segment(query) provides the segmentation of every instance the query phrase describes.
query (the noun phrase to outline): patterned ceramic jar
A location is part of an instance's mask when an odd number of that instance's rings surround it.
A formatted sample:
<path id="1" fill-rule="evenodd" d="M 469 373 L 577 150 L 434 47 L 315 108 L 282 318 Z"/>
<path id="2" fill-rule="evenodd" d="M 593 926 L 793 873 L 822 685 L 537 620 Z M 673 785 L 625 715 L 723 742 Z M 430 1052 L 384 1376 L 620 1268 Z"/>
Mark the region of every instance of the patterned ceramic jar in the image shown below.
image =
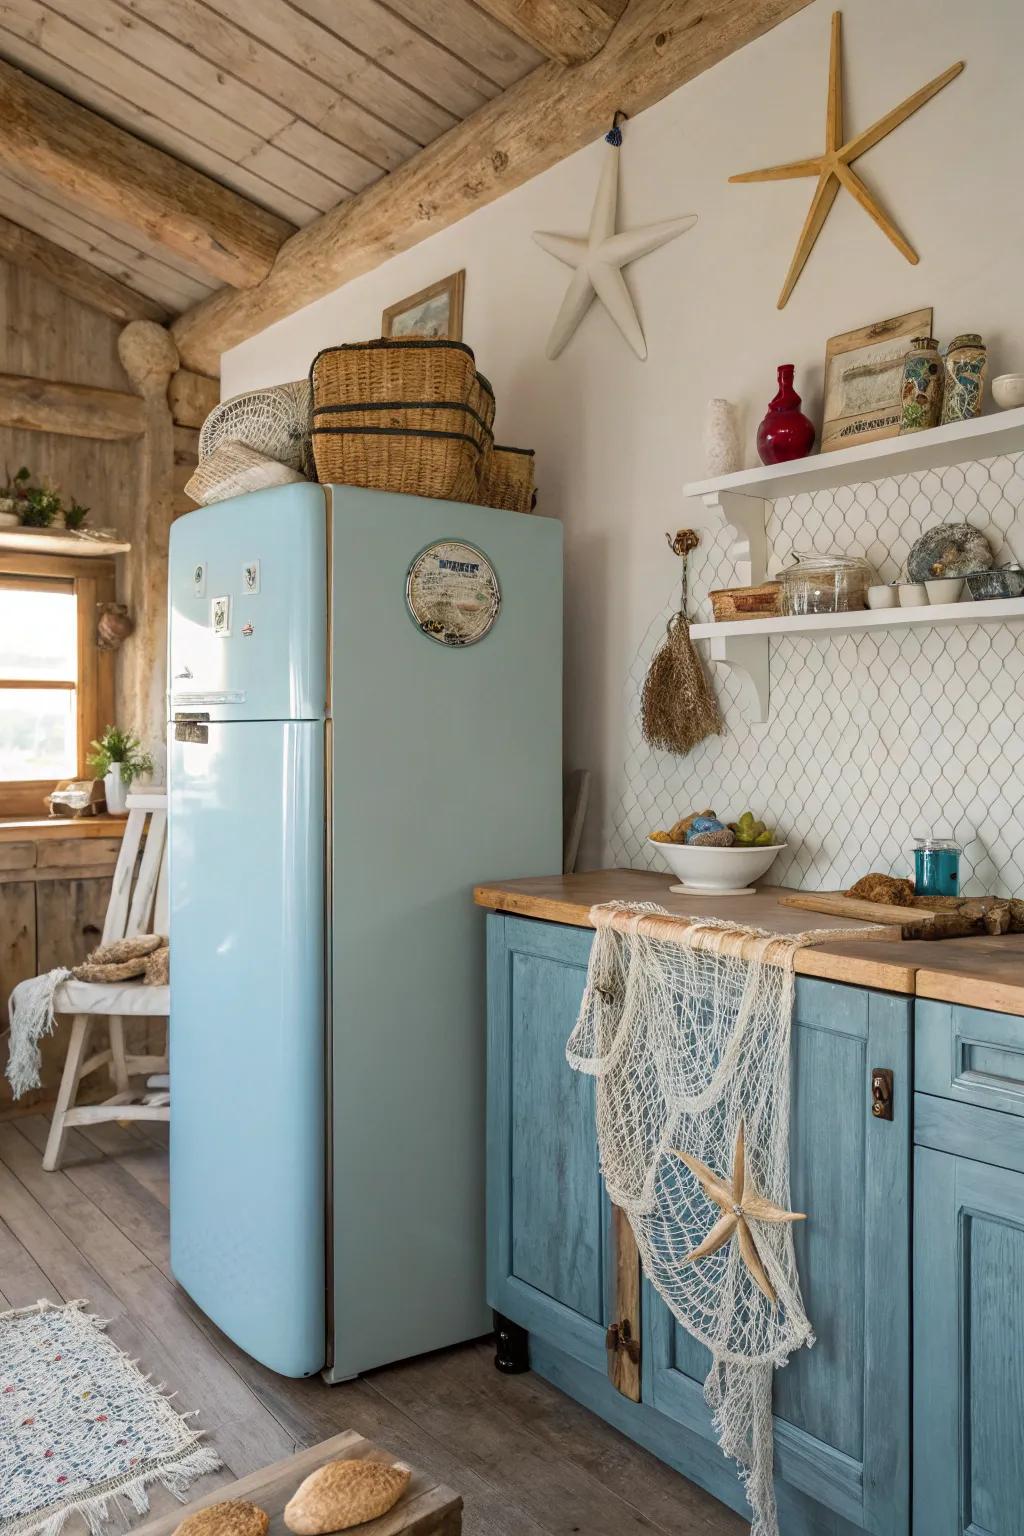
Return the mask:
<path id="1" fill-rule="evenodd" d="M 901 393 L 901 407 L 900 434 L 933 428 L 940 423 L 943 392 L 943 368 L 936 339 L 929 337 L 919 337 L 913 339 L 904 360 Z"/>
<path id="2" fill-rule="evenodd" d="M 987 366 L 986 348 L 981 336 L 975 333 L 966 333 L 956 337 L 950 342 L 945 355 L 945 378 L 941 421 L 943 425 L 976 417 L 980 414 Z"/>

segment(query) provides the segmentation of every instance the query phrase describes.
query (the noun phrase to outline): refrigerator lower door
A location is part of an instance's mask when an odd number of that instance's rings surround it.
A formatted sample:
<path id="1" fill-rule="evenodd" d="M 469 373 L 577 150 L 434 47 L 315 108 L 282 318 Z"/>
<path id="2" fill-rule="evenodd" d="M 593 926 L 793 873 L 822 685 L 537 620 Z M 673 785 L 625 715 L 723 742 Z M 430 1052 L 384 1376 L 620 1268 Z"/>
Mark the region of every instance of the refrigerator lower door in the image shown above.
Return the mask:
<path id="1" fill-rule="evenodd" d="M 206 1314 L 246 1352 L 281 1375 L 302 1376 L 317 1372 L 325 1362 L 324 1073 L 324 724 L 310 721 L 209 722 L 201 731 L 170 731 L 171 1071 L 171 1259 L 174 1276 Z"/>

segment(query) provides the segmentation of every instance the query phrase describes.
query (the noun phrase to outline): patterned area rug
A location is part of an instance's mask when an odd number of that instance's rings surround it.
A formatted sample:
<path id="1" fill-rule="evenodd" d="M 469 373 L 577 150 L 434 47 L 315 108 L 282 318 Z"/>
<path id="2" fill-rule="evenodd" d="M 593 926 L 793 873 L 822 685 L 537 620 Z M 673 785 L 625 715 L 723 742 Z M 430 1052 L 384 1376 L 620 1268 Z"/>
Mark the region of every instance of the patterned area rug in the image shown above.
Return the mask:
<path id="1" fill-rule="evenodd" d="M 44 1300 L 32 1308 L 0 1314 L 0 1536 L 57 1536 L 70 1515 L 80 1513 L 95 1536 L 109 1517 L 125 1514 L 124 1500 L 140 1515 L 149 1509 L 147 1487 L 159 1481 L 183 1502 L 194 1479 L 219 1468 L 222 1461 L 138 1368 L 105 1334 L 103 1321 L 83 1312 L 84 1301 L 58 1306 Z"/>

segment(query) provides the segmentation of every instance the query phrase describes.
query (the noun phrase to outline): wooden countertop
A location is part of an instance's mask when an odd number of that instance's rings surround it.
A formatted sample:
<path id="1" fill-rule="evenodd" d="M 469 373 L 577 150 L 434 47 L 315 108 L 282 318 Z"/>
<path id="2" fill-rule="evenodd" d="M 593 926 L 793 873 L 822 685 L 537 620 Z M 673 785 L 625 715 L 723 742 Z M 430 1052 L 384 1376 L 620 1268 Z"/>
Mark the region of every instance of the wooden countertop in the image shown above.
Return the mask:
<path id="1" fill-rule="evenodd" d="M 612 900 L 655 902 L 676 915 L 720 917 L 787 935 L 813 929 L 836 929 L 836 939 L 803 949 L 796 956 L 796 973 L 889 991 L 961 1003 L 1024 1016 L 1024 934 L 937 941 L 901 941 L 891 933 L 842 939 L 841 934 L 863 926 L 845 919 L 805 912 L 780 905 L 773 888 L 764 888 L 755 895 L 696 899 L 671 893 L 672 876 L 646 871 L 611 869 L 573 875 L 510 880 L 477 886 L 473 894 L 477 904 L 491 909 L 587 928 L 592 905 Z"/>
<path id="2" fill-rule="evenodd" d="M 0 818 L 0 843 L 122 837 L 128 817 L 100 814 L 95 816 L 76 818 L 53 817 L 33 818 Z"/>

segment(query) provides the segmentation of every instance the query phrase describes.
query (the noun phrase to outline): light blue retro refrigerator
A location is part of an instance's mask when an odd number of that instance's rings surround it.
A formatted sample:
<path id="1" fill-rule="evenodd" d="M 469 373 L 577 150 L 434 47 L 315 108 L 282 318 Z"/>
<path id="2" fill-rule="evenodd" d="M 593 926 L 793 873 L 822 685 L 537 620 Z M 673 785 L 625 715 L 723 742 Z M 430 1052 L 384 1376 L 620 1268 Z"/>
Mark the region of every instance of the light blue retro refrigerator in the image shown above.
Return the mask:
<path id="1" fill-rule="evenodd" d="M 483 1220 L 484 987 L 482 918 L 471 899 L 474 882 L 560 868 L 562 528 L 551 519 L 422 498 L 305 484 L 259 492 L 194 511 L 174 523 L 170 544 L 169 725 L 171 997 L 171 1258 L 174 1275 L 202 1310 L 244 1350 L 280 1374 L 337 1379 L 486 1332 Z"/>

